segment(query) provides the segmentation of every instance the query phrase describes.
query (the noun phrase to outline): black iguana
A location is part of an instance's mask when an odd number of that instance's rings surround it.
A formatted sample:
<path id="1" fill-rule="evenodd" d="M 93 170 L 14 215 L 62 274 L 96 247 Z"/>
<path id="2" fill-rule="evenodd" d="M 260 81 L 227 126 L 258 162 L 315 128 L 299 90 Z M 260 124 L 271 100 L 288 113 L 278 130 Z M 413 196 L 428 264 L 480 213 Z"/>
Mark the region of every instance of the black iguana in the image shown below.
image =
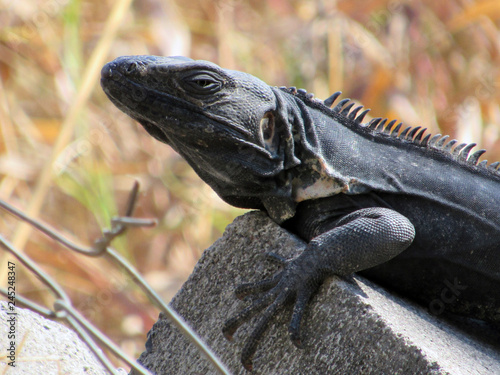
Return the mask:
<path id="1" fill-rule="evenodd" d="M 237 287 L 237 295 L 241 297 L 251 294 L 262 295 L 254 303 L 225 323 L 223 333 L 230 339 L 238 327 L 252 316 L 265 309 L 242 353 L 242 364 L 249 370 L 259 340 L 273 315 L 286 303 L 293 301 L 294 305 L 289 329 L 292 341 L 300 348 L 300 322 L 311 295 L 328 275 L 347 275 L 357 272 L 430 308 L 495 323 L 500 322 L 500 184 L 499 163 L 477 162 L 484 150 L 470 152 L 476 144 L 459 143 L 439 134 L 424 136 L 425 129 L 419 127 L 403 129 L 397 122 L 378 118 L 362 123 L 367 112 L 346 98 L 333 107 L 339 92 L 322 102 L 301 89 L 272 87 L 249 74 L 223 69 L 213 63 L 180 57 L 124 56 L 103 66 L 101 83 L 104 91 L 116 106 L 141 124 L 153 137 L 173 147 L 226 203 L 239 207 L 265 210 L 273 220 L 308 242 L 306 250 L 296 258 L 282 261 L 283 270 L 270 279 Z"/>

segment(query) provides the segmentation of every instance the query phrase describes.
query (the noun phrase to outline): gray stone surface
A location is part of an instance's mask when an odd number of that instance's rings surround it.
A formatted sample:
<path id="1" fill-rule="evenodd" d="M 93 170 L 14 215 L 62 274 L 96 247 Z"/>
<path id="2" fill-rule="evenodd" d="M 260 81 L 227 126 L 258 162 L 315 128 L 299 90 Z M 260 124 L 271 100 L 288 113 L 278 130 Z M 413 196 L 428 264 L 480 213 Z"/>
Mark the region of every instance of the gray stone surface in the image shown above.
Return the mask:
<path id="1" fill-rule="evenodd" d="M 356 276 L 346 280 L 331 278 L 321 288 L 310 304 L 303 329 L 304 349 L 300 350 L 294 347 L 289 340 L 286 326 L 290 317 L 290 310 L 278 316 L 263 339 L 254 359 L 254 374 L 500 374 L 500 355 L 491 348 L 476 342 L 430 315 L 420 308 L 395 297 L 364 279 Z M 239 362 L 239 356 L 243 343 L 255 320 L 241 327 L 232 342 L 226 342 L 221 333 L 222 322 L 248 304 L 234 297 L 232 290 L 241 282 L 259 280 L 278 270 L 259 256 L 269 250 L 288 257 L 300 252 L 304 244 L 273 223 L 263 213 L 253 212 L 236 219 L 226 230 L 223 237 L 205 251 L 193 273 L 173 300 L 172 305 L 213 349 L 235 374 L 246 374 Z M 215 374 L 208 362 L 161 315 L 150 332 L 148 347 L 139 360 L 157 374 Z"/>
<path id="2" fill-rule="evenodd" d="M 37 374 L 52 375 L 61 375 L 65 374 L 78 375 L 103 375 L 108 373 L 88 348 L 79 338 L 77 334 L 60 323 L 49 320 L 27 309 L 16 308 L 15 341 L 15 368 L 8 365 L 12 358 L 7 358 L 10 354 L 10 340 L 7 336 L 10 332 L 9 316 L 7 314 L 7 302 L 0 300 L 0 374 L 33 375 Z M 119 370 L 121 375 L 123 370 Z"/>

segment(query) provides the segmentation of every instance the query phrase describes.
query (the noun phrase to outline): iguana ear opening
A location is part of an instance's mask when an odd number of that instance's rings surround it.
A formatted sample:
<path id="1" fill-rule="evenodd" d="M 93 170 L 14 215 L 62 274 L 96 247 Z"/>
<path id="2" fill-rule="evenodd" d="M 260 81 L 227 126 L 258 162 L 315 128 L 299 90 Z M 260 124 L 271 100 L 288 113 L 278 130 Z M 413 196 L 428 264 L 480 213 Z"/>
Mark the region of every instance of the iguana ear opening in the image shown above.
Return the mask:
<path id="1" fill-rule="evenodd" d="M 278 154 L 279 146 L 279 136 L 276 131 L 275 121 L 274 116 L 271 112 L 267 112 L 264 116 L 260 121 L 260 133 L 261 139 L 267 151 L 274 155 Z"/>

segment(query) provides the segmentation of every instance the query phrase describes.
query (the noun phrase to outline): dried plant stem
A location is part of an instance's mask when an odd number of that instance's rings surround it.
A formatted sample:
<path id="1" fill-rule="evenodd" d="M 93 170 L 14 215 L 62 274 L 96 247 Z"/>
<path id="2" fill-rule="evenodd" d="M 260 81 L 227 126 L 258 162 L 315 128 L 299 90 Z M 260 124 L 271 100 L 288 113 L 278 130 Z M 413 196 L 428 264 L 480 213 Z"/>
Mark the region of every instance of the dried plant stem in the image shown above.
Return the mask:
<path id="1" fill-rule="evenodd" d="M 60 153 L 69 143 L 73 134 L 77 120 L 97 83 L 99 82 L 99 76 L 101 68 L 105 62 L 110 46 L 121 23 L 130 6 L 132 0 L 120 0 L 115 5 L 107 21 L 105 28 L 99 41 L 90 58 L 82 77 L 82 84 L 72 104 L 64 121 L 60 132 L 53 149 L 50 157 L 45 164 L 41 172 L 33 195 L 30 203 L 26 210 L 27 214 L 32 217 L 37 217 L 42 207 L 51 182 L 54 161 L 56 160 Z M 24 223 L 20 223 L 16 230 L 12 241 L 14 246 L 19 249 L 23 249 L 29 237 L 31 230 L 30 226 Z"/>

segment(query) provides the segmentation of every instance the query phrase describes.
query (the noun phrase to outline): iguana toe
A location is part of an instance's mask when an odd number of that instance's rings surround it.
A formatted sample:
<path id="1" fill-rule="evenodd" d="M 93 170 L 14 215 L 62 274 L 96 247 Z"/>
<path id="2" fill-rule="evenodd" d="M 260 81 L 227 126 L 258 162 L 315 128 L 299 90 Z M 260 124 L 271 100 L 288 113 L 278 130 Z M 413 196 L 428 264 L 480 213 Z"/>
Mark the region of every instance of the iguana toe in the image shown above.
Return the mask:
<path id="1" fill-rule="evenodd" d="M 272 277 L 261 281 L 248 283 L 244 283 L 240 285 L 235 289 L 235 293 L 238 299 L 242 299 L 247 296 L 253 295 L 267 291 L 271 289 L 277 285 L 282 276 L 281 272 Z"/>

